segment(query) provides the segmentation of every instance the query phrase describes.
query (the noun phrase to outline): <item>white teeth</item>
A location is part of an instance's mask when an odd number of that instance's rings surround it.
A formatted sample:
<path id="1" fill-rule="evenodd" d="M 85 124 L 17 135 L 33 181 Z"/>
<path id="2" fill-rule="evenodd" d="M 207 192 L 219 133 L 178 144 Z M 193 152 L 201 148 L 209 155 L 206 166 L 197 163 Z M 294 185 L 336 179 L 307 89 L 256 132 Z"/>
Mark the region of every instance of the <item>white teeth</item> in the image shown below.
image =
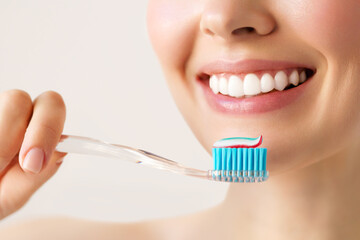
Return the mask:
<path id="1" fill-rule="evenodd" d="M 235 97 L 240 97 L 244 95 L 243 87 L 243 83 L 241 79 L 238 77 L 234 75 L 233 75 L 229 78 L 228 87 L 228 91 L 230 96 Z"/>
<path id="2" fill-rule="evenodd" d="M 260 81 L 256 75 L 251 73 L 252 74 L 247 74 L 244 79 L 244 86 L 243 84 L 244 94 L 247 95 L 255 95 L 261 93 L 261 90 Z"/>
<path id="3" fill-rule="evenodd" d="M 280 72 L 277 72 L 274 78 L 275 82 L 275 89 L 281 91 L 285 89 L 285 88 L 288 84 L 288 78 L 286 74 L 282 71 L 278 71 Z"/>
<path id="4" fill-rule="evenodd" d="M 294 69 L 289 76 L 283 71 L 278 71 L 273 78 L 270 73 L 264 73 L 260 80 L 256 74 L 252 73 L 246 74 L 243 81 L 240 76 L 234 75 L 224 74 L 226 73 L 210 75 L 209 83 L 210 87 L 215 94 L 219 93 L 233 97 L 251 96 L 270 92 L 274 89 L 279 91 L 283 91 L 288 85 L 292 84 L 296 86 L 306 81 L 307 77 L 305 71 L 303 71 L 299 74 L 298 70 Z"/>
<path id="5" fill-rule="evenodd" d="M 219 89 L 220 93 L 224 94 L 225 95 L 229 94 L 228 93 L 228 81 L 225 77 L 221 77 L 219 81 Z"/>
<path id="6" fill-rule="evenodd" d="M 216 75 L 212 75 L 210 78 L 210 87 L 214 93 L 215 94 L 219 93 L 219 88 L 218 79 Z"/>
<path id="7" fill-rule="evenodd" d="M 299 75 L 297 71 L 295 70 L 290 74 L 289 79 L 289 83 L 295 85 L 293 86 L 297 86 L 299 82 Z"/>
<path id="8" fill-rule="evenodd" d="M 302 71 L 300 75 L 300 83 L 303 83 L 306 79 L 306 75 L 305 71 Z"/>
<path id="9" fill-rule="evenodd" d="M 264 93 L 269 92 L 273 90 L 275 86 L 275 83 L 273 77 L 269 74 L 267 73 L 263 75 L 261 79 L 261 91 Z"/>

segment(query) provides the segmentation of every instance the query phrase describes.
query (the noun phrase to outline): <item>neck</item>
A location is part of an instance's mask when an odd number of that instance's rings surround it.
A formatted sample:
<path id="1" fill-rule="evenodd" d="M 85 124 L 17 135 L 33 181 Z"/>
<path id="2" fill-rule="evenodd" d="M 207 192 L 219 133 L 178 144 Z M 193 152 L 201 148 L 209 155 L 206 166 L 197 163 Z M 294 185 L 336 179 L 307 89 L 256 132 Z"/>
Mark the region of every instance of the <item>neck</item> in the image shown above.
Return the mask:
<path id="1" fill-rule="evenodd" d="M 359 189 L 360 183 L 360 144 L 357 142 L 339 152 L 308 167 L 276 176 L 270 176 L 266 182 L 250 184 L 230 184 L 227 196 L 220 208 L 222 218 L 225 217 L 226 221 L 233 223 L 229 228 L 244 236 L 245 232 L 250 233 L 253 239 L 261 238 L 272 239 L 297 239 L 296 235 L 301 239 L 348 239 L 355 234 L 359 234 L 360 212 L 360 193 Z"/>

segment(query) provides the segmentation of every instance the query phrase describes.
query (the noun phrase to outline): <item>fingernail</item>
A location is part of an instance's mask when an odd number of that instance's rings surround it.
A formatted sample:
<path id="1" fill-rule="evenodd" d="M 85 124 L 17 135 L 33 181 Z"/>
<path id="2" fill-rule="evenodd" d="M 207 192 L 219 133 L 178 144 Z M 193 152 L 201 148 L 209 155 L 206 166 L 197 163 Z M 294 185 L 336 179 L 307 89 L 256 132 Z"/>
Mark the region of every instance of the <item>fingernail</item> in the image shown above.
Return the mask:
<path id="1" fill-rule="evenodd" d="M 22 168 L 34 173 L 39 173 L 42 167 L 44 158 L 44 153 L 41 149 L 37 148 L 32 148 L 27 154 L 23 162 L 22 167 Z"/>

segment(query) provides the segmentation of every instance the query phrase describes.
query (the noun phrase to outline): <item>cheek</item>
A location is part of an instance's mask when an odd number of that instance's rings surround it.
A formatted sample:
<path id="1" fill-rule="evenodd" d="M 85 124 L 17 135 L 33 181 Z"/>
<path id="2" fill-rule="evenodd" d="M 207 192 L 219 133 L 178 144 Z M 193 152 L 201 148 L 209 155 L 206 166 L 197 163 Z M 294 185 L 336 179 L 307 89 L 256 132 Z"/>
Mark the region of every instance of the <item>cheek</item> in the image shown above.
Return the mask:
<path id="1" fill-rule="evenodd" d="M 346 0 L 342 1 L 336 0 L 306 0 L 302 1 L 290 1 L 284 5 L 288 8 L 298 10 L 288 13 L 294 16 L 287 16 L 293 28 L 297 30 L 300 37 L 322 52 L 327 54 L 331 54 L 340 56 L 344 54 L 353 54 L 355 46 L 358 50 L 360 46 L 360 1 L 356 0 Z"/>
<path id="2" fill-rule="evenodd" d="M 199 24 L 201 13 L 201 1 L 183 0 L 149 0 L 147 12 L 147 22 L 148 32 L 152 45 L 161 64 L 169 88 L 172 94 L 177 106 L 187 122 L 192 125 L 191 119 L 194 119 L 194 100 L 191 91 L 191 81 L 186 79 L 185 67 L 192 53 L 194 42 L 199 31 Z"/>
<path id="3" fill-rule="evenodd" d="M 197 23 L 200 15 L 200 9 L 199 1 L 179 0 L 150 0 L 148 5 L 147 20 L 148 31 L 153 47 L 163 66 L 179 68 L 184 66 L 185 63 L 191 53 L 192 48 L 198 29 Z"/>

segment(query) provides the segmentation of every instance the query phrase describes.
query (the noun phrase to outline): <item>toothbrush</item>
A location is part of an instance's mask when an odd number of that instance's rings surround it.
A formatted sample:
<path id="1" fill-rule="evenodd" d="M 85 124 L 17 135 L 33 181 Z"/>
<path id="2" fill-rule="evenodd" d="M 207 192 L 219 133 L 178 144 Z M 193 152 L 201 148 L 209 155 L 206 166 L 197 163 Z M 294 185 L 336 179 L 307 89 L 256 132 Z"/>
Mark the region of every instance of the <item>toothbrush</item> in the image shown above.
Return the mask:
<path id="1" fill-rule="evenodd" d="M 85 137 L 69 135 L 62 135 L 58 144 L 55 150 L 61 152 L 100 156 L 105 157 L 116 158 L 152 167 L 169 171 L 175 173 L 210 180 L 226 182 L 261 182 L 267 180 L 269 174 L 266 168 L 266 148 L 255 148 L 262 143 L 262 135 L 258 138 L 226 138 L 219 141 L 214 144 L 213 149 L 214 169 L 206 171 L 187 167 L 176 162 L 157 155 L 147 151 L 126 146 L 113 144 Z"/>

